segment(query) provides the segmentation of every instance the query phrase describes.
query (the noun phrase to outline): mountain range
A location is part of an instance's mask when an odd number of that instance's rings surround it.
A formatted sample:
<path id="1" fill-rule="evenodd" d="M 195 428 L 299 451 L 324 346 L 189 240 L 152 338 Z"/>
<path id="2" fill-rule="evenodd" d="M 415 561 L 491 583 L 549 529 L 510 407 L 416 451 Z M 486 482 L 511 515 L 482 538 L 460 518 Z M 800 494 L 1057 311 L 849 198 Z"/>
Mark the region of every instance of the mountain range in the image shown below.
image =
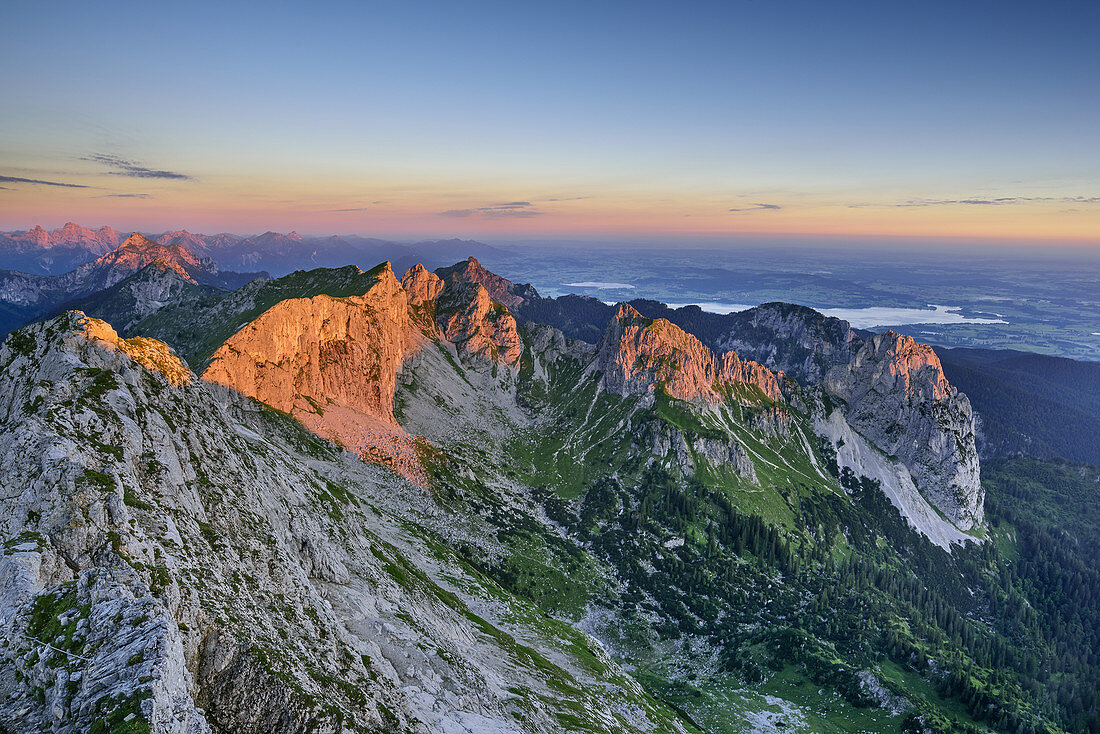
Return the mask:
<path id="1" fill-rule="evenodd" d="M 40 320 L 11 332 L 0 348 L 0 661 L 0 730 L 15 732 L 703 731 L 1096 732 L 1100 634 L 1098 470 L 1087 465 L 1026 459 L 980 460 L 980 419 L 936 350 L 894 332 L 863 332 L 804 307 L 773 303 L 724 317 L 644 300 L 610 305 L 584 297 L 547 298 L 484 268 L 474 256 L 445 267 L 321 267 L 273 278 L 226 274 L 174 236 L 160 244 L 136 233 L 89 265 L 56 277 L 4 275 L 5 290 L 40 308 Z M 1036 381 L 1030 393 L 1047 401 L 1079 373 L 1071 367 Z M 1005 385 L 1037 371 L 1026 358 L 1006 355 L 999 373 Z M 987 356 L 963 354 L 952 364 L 987 364 Z"/>
<path id="2" fill-rule="evenodd" d="M 276 275 L 284 275 L 294 270 L 352 264 L 367 267 L 387 258 L 403 269 L 420 261 L 433 267 L 446 265 L 469 255 L 481 257 L 502 256 L 502 251 L 480 242 L 456 239 L 402 243 L 362 236 L 301 236 L 297 232 L 283 233 L 269 231 L 259 235 L 245 236 L 226 233 L 208 235 L 179 230 L 165 233 L 143 233 L 146 238 L 160 245 L 178 245 L 202 258 L 208 258 L 223 270 L 248 272 L 261 269 Z M 115 249 L 126 239 L 107 225 L 95 231 L 70 222 L 50 232 L 40 226 L 24 231 L 0 232 L 0 270 L 12 270 L 34 275 L 62 275 Z"/>
<path id="3" fill-rule="evenodd" d="M 95 231 L 70 223 L 50 233 L 39 227 L 29 231 L 0 234 L 0 265 L 17 266 L 28 255 L 50 258 L 53 264 L 69 262 L 56 254 L 80 252 L 91 260 L 56 276 L 0 271 L 0 335 L 28 321 L 72 307 L 100 313 L 104 299 L 122 298 L 141 300 L 126 321 L 116 323 L 125 329 L 164 304 L 175 303 L 177 314 L 184 315 L 183 302 L 218 300 L 208 287 L 229 290 L 270 272 L 282 275 L 291 269 L 390 260 L 398 272 L 419 261 L 445 266 L 466 250 L 483 253 L 499 262 L 508 260 L 507 253 L 477 242 L 450 240 L 404 244 L 363 237 L 304 238 L 299 235 L 270 232 L 248 238 L 228 234 L 198 235 L 183 230 L 147 237 L 135 233 L 125 240 L 108 226 Z M 1090 440 L 1100 429 L 1100 364 L 1023 352 L 968 348 L 939 350 L 947 376 L 969 396 L 978 415 L 978 452 L 985 458 L 1023 454 L 1100 464 L 1100 443 Z M 717 351 L 732 350 L 782 370 L 801 381 L 818 381 L 833 361 L 844 360 L 868 333 L 804 307 L 776 303 L 734 314 L 708 313 L 695 306 L 672 308 L 655 300 L 636 299 L 629 302 L 647 316 L 670 319 Z M 513 309 L 523 301 L 516 318 L 555 325 L 570 337 L 596 341 L 614 306 L 584 295 L 542 299 L 531 286 L 513 286 L 529 290 L 528 297 L 493 292 Z M 154 287 L 140 279 L 136 284 L 117 284 L 135 268 L 162 257 L 181 266 L 177 270 L 202 285 L 201 289 L 170 282 Z M 263 272 L 246 273 L 218 270 L 230 266 L 246 268 L 264 266 Z M 760 341 L 752 335 L 761 330 L 779 334 L 778 340 Z M 156 288 L 180 291 L 180 297 L 165 299 Z M 115 290 L 99 293 L 109 282 Z"/>

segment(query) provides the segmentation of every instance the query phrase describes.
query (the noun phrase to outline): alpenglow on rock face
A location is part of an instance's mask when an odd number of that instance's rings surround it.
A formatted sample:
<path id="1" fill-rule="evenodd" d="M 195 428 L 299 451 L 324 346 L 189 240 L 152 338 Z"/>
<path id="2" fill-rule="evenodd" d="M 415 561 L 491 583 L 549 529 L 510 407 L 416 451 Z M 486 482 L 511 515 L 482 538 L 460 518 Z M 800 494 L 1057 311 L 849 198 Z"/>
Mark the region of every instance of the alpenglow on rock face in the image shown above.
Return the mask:
<path id="1" fill-rule="evenodd" d="M 418 341 L 410 325 L 406 294 L 387 264 L 364 295 L 339 298 L 322 295 L 311 298 L 282 300 L 232 336 L 213 356 L 202 378 L 234 389 L 294 416 L 310 429 L 356 452 L 387 464 L 414 481 L 424 482 L 414 438 L 401 429 L 393 415 L 393 399 L 397 374 L 405 357 L 417 348 Z"/>
<path id="2" fill-rule="evenodd" d="M 781 377 L 756 363 L 743 361 L 731 351 L 718 357 L 696 338 L 665 319 L 647 319 L 631 306 L 624 303 L 619 306 L 599 345 L 595 367 L 603 373 L 603 384 L 609 392 L 622 395 L 650 391 L 658 385 L 672 397 L 689 401 L 699 398 L 718 402 L 720 388 L 739 383 L 755 386 L 765 395 L 774 400 L 781 400 L 780 385 Z"/>
<path id="3" fill-rule="evenodd" d="M 367 274 L 375 277 L 362 295 L 339 297 L 323 295 L 282 300 L 231 336 L 214 354 L 202 378 L 236 390 L 294 416 L 313 431 L 364 457 L 389 465 L 404 476 L 423 485 L 427 481 L 420 462 L 417 438 L 403 430 L 394 416 L 394 393 L 398 374 L 405 360 L 417 352 L 429 339 L 444 337 L 465 357 L 515 366 L 523 350 L 514 319 L 502 305 L 492 301 L 482 285 L 462 280 L 445 283 L 422 267 L 410 269 L 403 280 L 410 290 L 397 281 L 388 262 Z"/>
<path id="4" fill-rule="evenodd" d="M 955 524 L 965 530 L 980 524 L 984 516 L 984 494 L 980 484 L 979 461 L 974 438 L 974 416 L 968 399 L 949 384 L 933 349 L 895 332 L 884 332 L 868 339 L 848 364 L 835 367 L 826 374 L 823 385 L 828 394 L 846 403 L 845 414 L 848 422 L 888 455 L 898 457 L 909 469 L 917 486 L 926 497 Z"/>

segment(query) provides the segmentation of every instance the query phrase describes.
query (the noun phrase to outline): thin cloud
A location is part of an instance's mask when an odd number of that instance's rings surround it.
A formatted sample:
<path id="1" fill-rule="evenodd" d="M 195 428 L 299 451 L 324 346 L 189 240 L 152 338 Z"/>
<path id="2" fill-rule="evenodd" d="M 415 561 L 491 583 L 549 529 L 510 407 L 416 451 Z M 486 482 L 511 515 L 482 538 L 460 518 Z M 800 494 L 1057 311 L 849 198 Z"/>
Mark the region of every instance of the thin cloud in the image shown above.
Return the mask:
<path id="1" fill-rule="evenodd" d="M 513 201 L 486 205 L 481 207 L 466 209 L 455 209 L 439 212 L 438 216 L 457 218 L 465 218 L 473 216 L 492 218 L 528 218 L 542 215 L 543 213 L 533 208 L 533 204 L 528 201 Z"/>
<path id="2" fill-rule="evenodd" d="M 112 175 L 151 179 L 188 180 L 194 180 L 191 176 L 177 172 L 149 168 L 134 161 L 128 160 L 112 154 L 94 154 L 81 159 L 88 161 L 96 162 L 115 169 L 107 172 Z"/>
<path id="3" fill-rule="evenodd" d="M 355 212 L 361 212 L 368 211 L 370 207 L 358 207 L 354 208 L 348 208 L 334 209 L 326 210 L 326 213 L 332 213 Z"/>
<path id="4" fill-rule="evenodd" d="M 751 206 L 742 208 L 730 208 L 728 212 L 739 213 L 755 211 L 780 210 L 784 207 L 779 205 L 767 203 L 755 203 Z"/>
<path id="5" fill-rule="evenodd" d="M 1001 197 L 992 199 L 973 198 L 954 200 L 915 200 L 894 204 L 895 207 L 917 207 L 963 205 L 968 206 L 998 206 L 1016 203 L 1023 201 L 1032 201 L 1037 200 L 1034 198 L 1022 197 Z"/>
<path id="6" fill-rule="evenodd" d="M 498 210 L 496 211 L 483 212 L 485 216 L 496 217 L 504 217 L 527 218 L 541 216 L 543 212 L 535 210 Z"/>
<path id="7" fill-rule="evenodd" d="M 90 188 L 89 186 L 60 182 L 5 176 L 0 176 L 0 182 L 15 183 L 21 183 L 59 187 L 72 188 Z"/>
<path id="8" fill-rule="evenodd" d="M 121 198 L 144 199 L 150 199 L 154 197 L 150 194 L 144 193 L 122 193 L 118 194 L 107 194 L 100 198 Z"/>
<path id="9" fill-rule="evenodd" d="M 1075 196 L 1055 197 L 1038 197 L 1012 196 L 991 198 L 985 197 L 973 197 L 958 199 L 914 199 L 901 202 L 883 203 L 864 202 L 849 204 L 847 208 L 881 207 L 900 208 L 947 206 L 999 206 L 1037 202 L 1056 202 L 1074 204 L 1091 204 L 1100 203 L 1100 197 Z"/>

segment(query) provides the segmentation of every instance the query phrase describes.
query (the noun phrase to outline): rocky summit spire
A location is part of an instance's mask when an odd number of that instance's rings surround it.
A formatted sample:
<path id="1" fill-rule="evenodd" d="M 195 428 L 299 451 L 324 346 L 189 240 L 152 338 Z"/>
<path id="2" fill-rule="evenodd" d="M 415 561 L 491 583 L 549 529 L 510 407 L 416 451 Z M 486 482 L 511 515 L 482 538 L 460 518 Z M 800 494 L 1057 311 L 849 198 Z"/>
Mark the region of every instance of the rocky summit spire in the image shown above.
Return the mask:
<path id="1" fill-rule="evenodd" d="M 440 268 L 436 272 L 443 280 L 449 282 L 460 281 L 476 283 L 485 288 L 492 300 L 499 302 L 512 310 L 522 307 L 528 299 L 525 294 L 530 295 L 534 292 L 533 288 L 520 286 L 484 268 L 478 260 L 471 256 L 466 260 L 448 268 Z"/>
<path id="2" fill-rule="evenodd" d="M 444 287 L 442 279 L 434 273 L 426 269 L 423 264 L 418 263 L 406 271 L 402 279 L 402 285 L 406 292 L 410 306 L 417 307 L 434 301 Z"/>

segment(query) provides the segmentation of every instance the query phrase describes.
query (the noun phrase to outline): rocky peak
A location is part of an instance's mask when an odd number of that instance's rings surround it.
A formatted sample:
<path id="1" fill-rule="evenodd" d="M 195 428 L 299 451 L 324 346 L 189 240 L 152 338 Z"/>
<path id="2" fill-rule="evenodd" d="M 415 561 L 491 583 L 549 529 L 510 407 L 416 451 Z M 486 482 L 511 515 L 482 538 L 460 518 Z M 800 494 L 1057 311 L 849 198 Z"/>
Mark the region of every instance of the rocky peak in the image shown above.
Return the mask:
<path id="1" fill-rule="evenodd" d="M 94 236 L 94 232 L 73 222 L 68 222 L 64 225 L 50 234 L 56 242 L 79 241 Z"/>
<path id="2" fill-rule="evenodd" d="M 421 264 L 416 264 L 407 271 L 402 281 L 413 315 L 420 319 L 426 319 L 430 331 L 438 330 L 448 340 L 457 346 L 462 355 L 499 362 L 513 368 L 518 366 L 523 347 L 516 320 L 507 306 L 495 299 L 487 288 L 478 281 L 466 277 L 465 272 L 442 268 L 445 278 L 428 270 Z M 475 259 L 471 257 L 465 264 L 473 263 L 480 268 Z"/>
<path id="3" fill-rule="evenodd" d="M 647 319 L 640 314 L 631 304 L 625 303 L 619 303 L 612 322 L 615 325 L 621 325 L 625 321 L 630 321 L 635 320 L 642 322 L 646 325 L 652 323 L 653 319 Z"/>
<path id="4" fill-rule="evenodd" d="M 774 370 L 782 371 L 804 385 L 818 384 L 831 367 L 849 362 L 862 344 L 862 337 L 844 320 L 826 316 L 812 308 L 774 301 L 727 317 L 732 327 L 718 342 L 719 349 L 732 349 L 743 357 L 757 361 Z"/>
<path id="5" fill-rule="evenodd" d="M 436 274 L 426 269 L 423 264 L 417 263 L 406 271 L 402 279 L 402 285 L 406 292 L 408 300 L 410 306 L 417 307 L 435 300 L 444 287 L 443 280 Z"/>
<path id="6" fill-rule="evenodd" d="M 759 364 L 742 361 L 735 353 L 726 353 L 719 357 L 695 337 L 665 319 L 646 319 L 632 306 L 624 303 L 619 305 L 599 344 L 595 365 L 603 374 L 603 386 L 610 392 L 622 395 L 650 392 L 660 386 L 673 398 L 692 401 L 700 399 L 710 402 L 719 402 L 722 398 L 720 388 L 738 383 L 757 385 L 771 399 L 780 400 L 779 376 Z"/>
<path id="7" fill-rule="evenodd" d="M 974 415 L 968 399 L 951 386 L 943 373 L 939 359 L 931 347 L 917 343 L 910 337 L 890 331 L 870 337 L 865 341 L 849 363 L 830 369 L 822 384 L 829 395 L 843 402 L 848 423 L 888 455 L 898 457 L 910 471 L 919 490 L 958 527 L 967 530 L 981 523 L 984 515 L 984 493 L 980 484 L 978 453 L 976 449 Z"/>
<path id="8" fill-rule="evenodd" d="M 435 306 L 436 321 L 445 337 L 456 345 L 463 353 L 475 357 L 500 362 L 511 367 L 518 367 L 523 348 L 516 321 L 506 306 L 492 298 L 489 291 L 478 282 L 458 279 L 453 279 L 446 282 L 436 299 Z"/>
<path id="9" fill-rule="evenodd" d="M 191 251 L 179 244 L 160 245 L 135 231 L 116 249 L 96 259 L 93 264 L 100 266 L 111 266 L 130 271 L 136 271 L 158 260 L 162 261 L 186 279 L 195 282 L 191 274 L 192 270 L 208 270 L 210 263 L 204 263 Z"/>
<path id="10" fill-rule="evenodd" d="M 378 270 L 376 280 L 363 295 L 339 298 L 325 295 L 281 300 L 231 337 L 214 353 L 202 379 L 229 387 L 294 416 L 310 429 L 367 458 L 391 465 L 395 470 L 416 481 L 423 481 L 414 438 L 401 429 L 392 412 L 397 373 L 404 359 L 419 347 L 410 324 L 406 294 L 388 264 Z"/>
<path id="11" fill-rule="evenodd" d="M 522 293 L 530 293 L 533 289 L 518 286 L 510 281 L 489 271 L 483 267 L 477 259 L 471 256 L 466 260 L 448 268 L 440 268 L 435 272 L 446 282 L 461 281 L 477 283 L 483 286 L 493 300 L 503 304 L 513 310 L 519 308 L 528 300 Z"/>
<path id="12" fill-rule="evenodd" d="M 172 384 L 178 386 L 188 384 L 194 379 L 194 375 L 187 366 L 171 349 L 168 345 L 158 340 L 144 337 L 121 338 L 108 322 L 86 316 L 80 311 L 69 312 L 69 317 L 78 329 L 80 336 L 109 351 L 117 351 L 125 355 L 148 370 L 162 374 Z"/>
<path id="13" fill-rule="evenodd" d="M 0 354 L 0 362 L 6 369 L 21 357 L 36 365 L 57 356 L 56 346 L 61 345 L 66 351 L 85 352 L 88 344 L 106 352 L 121 354 L 150 371 L 161 374 L 172 385 L 179 386 L 191 383 L 195 376 L 169 346 L 158 340 L 142 337 L 123 339 L 107 322 L 88 316 L 80 311 L 68 311 L 44 323 L 33 324 L 21 330 L 24 336 L 20 343 L 28 345 L 21 354 L 10 342 L 6 342 Z"/>
<path id="14" fill-rule="evenodd" d="M 48 248 L 52 245 L 50 234 L 38 224 L 34 228 L 12 238 L 21 241 L 31 242 L 41 248 Z"/>

